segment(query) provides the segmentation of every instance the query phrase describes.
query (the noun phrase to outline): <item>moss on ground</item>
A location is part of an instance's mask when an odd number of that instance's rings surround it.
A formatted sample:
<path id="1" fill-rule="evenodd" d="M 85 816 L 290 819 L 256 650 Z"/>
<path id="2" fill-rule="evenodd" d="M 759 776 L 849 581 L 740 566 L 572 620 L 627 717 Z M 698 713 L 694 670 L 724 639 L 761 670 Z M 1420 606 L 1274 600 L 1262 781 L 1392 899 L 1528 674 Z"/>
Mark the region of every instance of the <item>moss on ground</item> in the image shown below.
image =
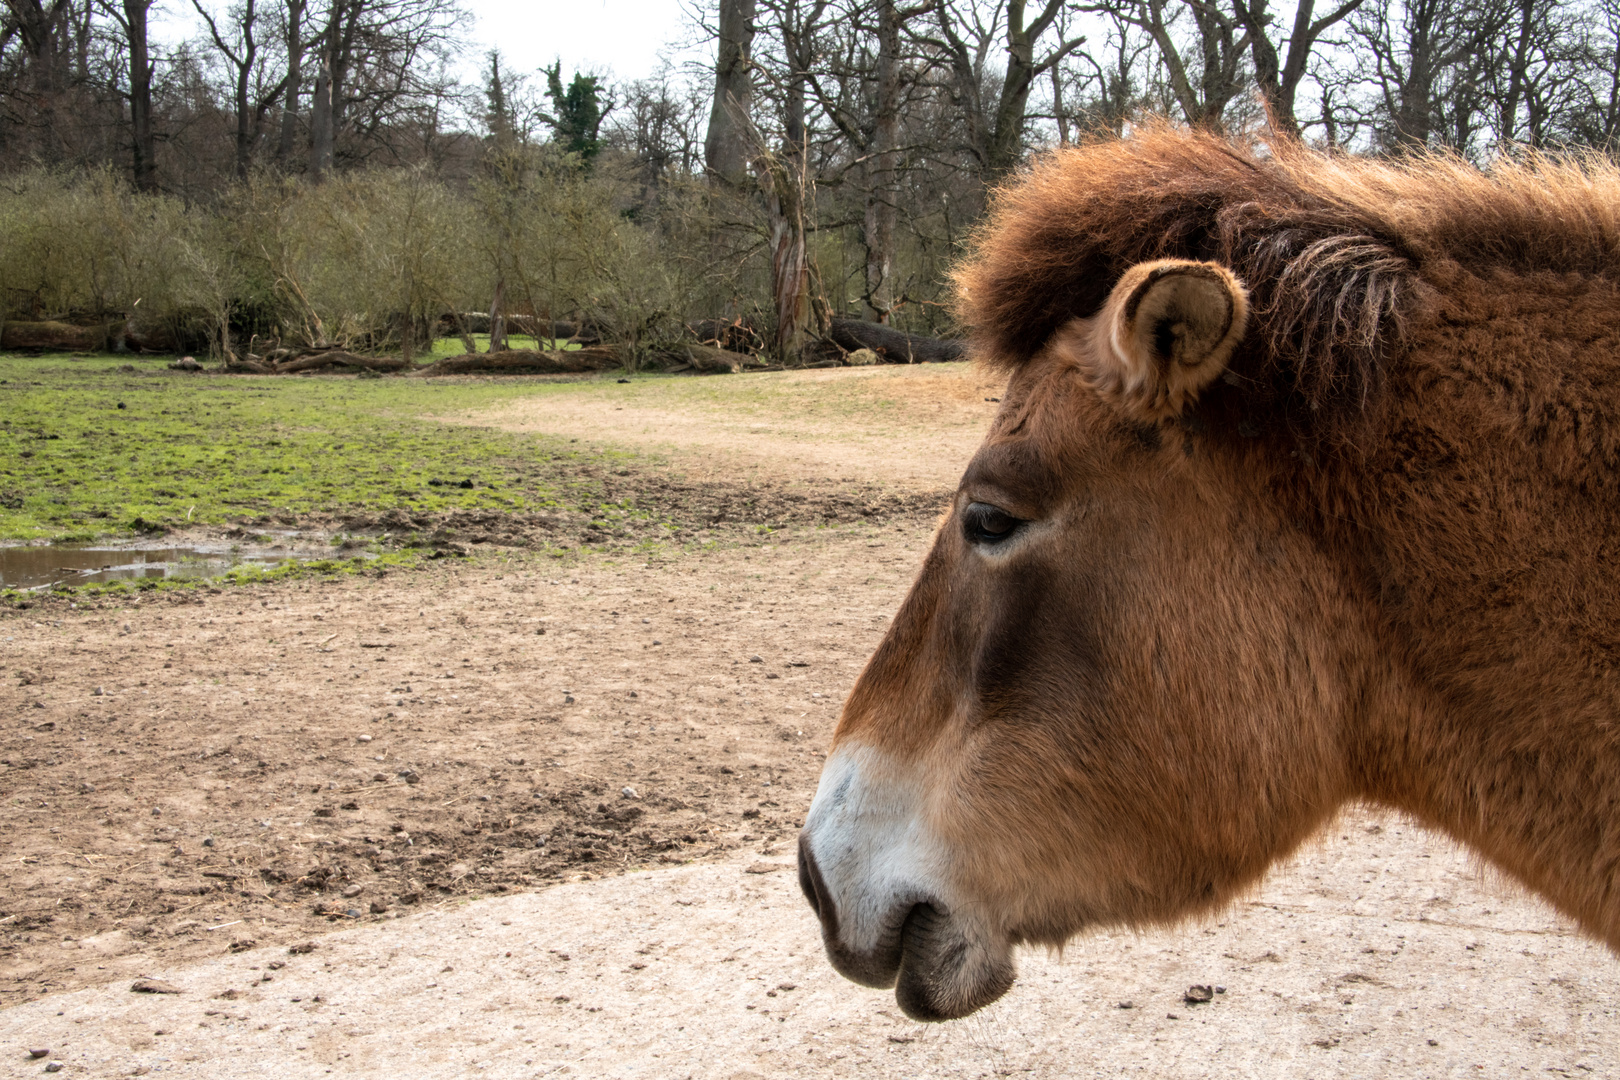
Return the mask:
<path id="1" fill-rule="evenodd" d="M 403 379 L 218 377 L 170 372 L 165 361 L 0 354 L 0 540 L 80 540 L 251 520 L 296 520 L 311 514 L 377 513 L 400 507 L 421 512 L 566 510 L 590 514 L 623 514 L 625 507 L 601 503 L 599 487 L 567 465 L 614 463 L 630 456 L 597 449 L 584 453 L 564 439 L 442 424 L 426 417 L 486 407 L 538 390 L 536 381 L 490 383 Z"/>

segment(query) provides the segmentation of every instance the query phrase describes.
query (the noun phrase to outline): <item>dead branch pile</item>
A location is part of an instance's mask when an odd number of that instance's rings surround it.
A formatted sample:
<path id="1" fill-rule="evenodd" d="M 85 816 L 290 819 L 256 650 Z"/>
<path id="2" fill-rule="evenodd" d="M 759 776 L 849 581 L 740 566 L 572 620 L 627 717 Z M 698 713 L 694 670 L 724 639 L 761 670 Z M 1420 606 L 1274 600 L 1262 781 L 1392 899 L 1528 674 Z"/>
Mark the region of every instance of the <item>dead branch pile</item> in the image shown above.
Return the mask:
<path id="1" fill-rule="evenodd" d="M 569 374 L 592 373 L 621 367 L 623 362 L 617 349 L 611 346 L 597 346 L 573 350 L 544 351 L 536 350 L 507 350 L 490 353 L 473 353 L 441 358 L 430 365 L 410 372 L 412 376 L 425 377 L 470 374 Z"/>
<path id="2" fill-rule="evenodd" d="M 827 338 L 846 353 L 868 348 L 887 363 L 929 363 L 955 361 L 967 359 L 966 341 L 932 338 L 900 331 L 880 324 L 852 319 L 834 318 Z"/>

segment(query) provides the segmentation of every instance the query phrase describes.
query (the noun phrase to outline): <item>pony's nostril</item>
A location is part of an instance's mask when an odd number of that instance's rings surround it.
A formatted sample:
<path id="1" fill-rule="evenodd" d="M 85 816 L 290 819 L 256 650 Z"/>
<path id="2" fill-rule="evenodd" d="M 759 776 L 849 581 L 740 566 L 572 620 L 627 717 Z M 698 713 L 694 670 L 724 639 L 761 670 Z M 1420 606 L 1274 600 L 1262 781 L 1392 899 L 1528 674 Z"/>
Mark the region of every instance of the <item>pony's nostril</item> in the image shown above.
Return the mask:
<path id="1" fill-rule="evenodd" d="M 814 883 L 810 868 L 811 860 L 806 839 L 802 834 L 798 847 L 798 858 L 797 863 L 799 884 L 808 902 L 819 919 L 820 913 L 820 902 L 814 887 Z"/>
<path id="2" fill-rule="evenodd" d="M 806 836 L 801 834 L 798 853 L 798 869 L 799 883 L 809 904 L 827 932 L 836 935 L 837 924 L 836 911 L 829 891 L 812 854 Z"/>

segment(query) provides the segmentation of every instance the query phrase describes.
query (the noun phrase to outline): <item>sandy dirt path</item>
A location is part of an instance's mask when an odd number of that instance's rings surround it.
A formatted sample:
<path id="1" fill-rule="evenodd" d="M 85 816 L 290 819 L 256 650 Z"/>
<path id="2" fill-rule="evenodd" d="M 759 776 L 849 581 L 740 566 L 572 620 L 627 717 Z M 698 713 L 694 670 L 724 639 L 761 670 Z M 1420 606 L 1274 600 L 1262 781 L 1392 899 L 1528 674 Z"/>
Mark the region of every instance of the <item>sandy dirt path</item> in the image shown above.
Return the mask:
<path id="1" fill-rule="evenodd" d="M 964 363 L 764 373 L 740 378 L 593 384 L 576 392 L 528 399 L 496 408 L 442 419 L 515 431 L 540 431 L 668 455 L 694 476 L 768 477 L 777 482 L 823 480 L 869 482 L 928 491 L 953 489 L 994 413 L 1005 380 Z"/>
<path id="2" fill-rule="evenodd" d="M 180 989 L 178 995 L 133 994 L 127 982 L 50 997 L 0 1014 L 0 1060 L 18 1076 L 42 1072 L 28 1049 L 45 1049 L 67 1076 L 322 1077 L 540 1077 L 757 1078 L 1066 1076 L 1403 1078 L 1616 1075 L 1620 969 L 1602 948 L 1581 939 L 1532 899 L 1480 883 L 1470 864 L 1447 845 L 1397 820 L 1358 813 L 1218 923 L 1158 934 L 1097 934 L 1058 957 L 1025 952 L 1018 986 L 1001 1002 L 967 1021 L 931 1027 L 904 1019 L 887 993 L 856 988 L 829 971 L 787 861 L 746 855 L 490 900 L 321 937 L 309 953 L 262 949 L 149 972 Z M 1182 994 L 1194 982 L 1223 987 L 1209 1005 L 1186 1005 Z"/>

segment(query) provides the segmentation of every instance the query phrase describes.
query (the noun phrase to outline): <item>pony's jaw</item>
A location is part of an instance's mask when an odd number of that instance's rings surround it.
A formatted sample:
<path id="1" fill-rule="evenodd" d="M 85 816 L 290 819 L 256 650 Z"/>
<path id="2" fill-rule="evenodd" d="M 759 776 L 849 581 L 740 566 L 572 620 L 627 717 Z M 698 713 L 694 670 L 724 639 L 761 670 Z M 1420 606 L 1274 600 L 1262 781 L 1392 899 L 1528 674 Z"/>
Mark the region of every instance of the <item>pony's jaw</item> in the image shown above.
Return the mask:
<path id="1" fill-rule="evenodd" d="M 1014 974 L 1009 941 L 970 913 L 983 907 L 969 903 L 951 878 L 947 848 L 930 823 L 925 785 L 918 771 L 871 747 L 845 744 L 830 756 L 800 839 L 800 883 L 822 923 L 824 941 L 832 966 L 856 983 L 879 988 L 897 987 L 897 1000 L 908 1015 L 921 1020 L 944 1020 L 966 1015 L 999 997 L 1010 987 Z"/>

